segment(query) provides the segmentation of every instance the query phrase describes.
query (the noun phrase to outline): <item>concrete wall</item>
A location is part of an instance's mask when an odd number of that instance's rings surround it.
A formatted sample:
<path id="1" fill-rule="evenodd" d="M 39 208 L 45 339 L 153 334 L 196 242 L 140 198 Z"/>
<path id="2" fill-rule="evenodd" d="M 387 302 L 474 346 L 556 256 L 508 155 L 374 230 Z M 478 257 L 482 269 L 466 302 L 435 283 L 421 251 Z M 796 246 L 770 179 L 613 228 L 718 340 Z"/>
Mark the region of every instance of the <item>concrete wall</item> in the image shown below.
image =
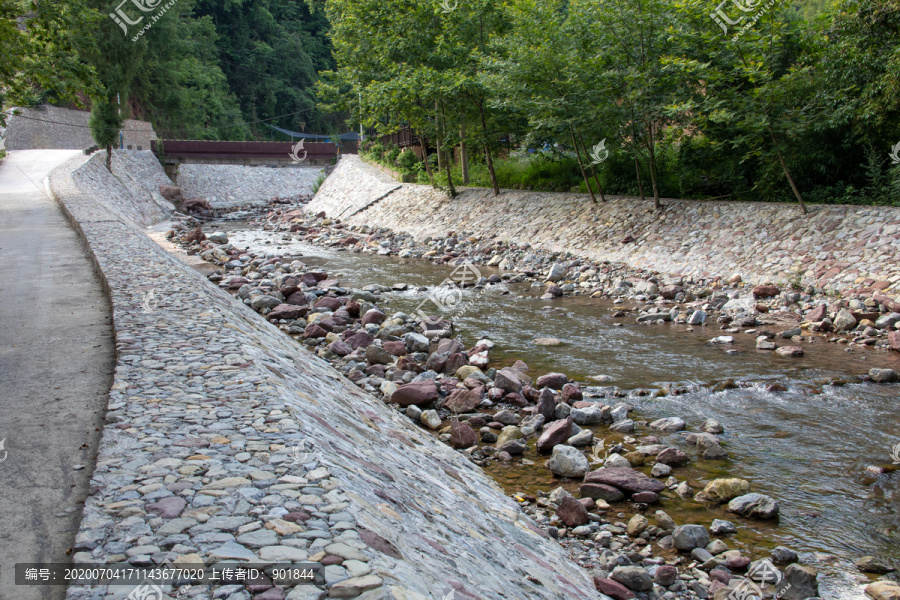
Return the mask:
<path id="1" fill-rule="evenodd" d="M 118 187 L 112 177 L 78 157 L 51 174 L 52 190 L 86 242 L 111 296 L 118 360 L 99 454 L 74 551 L 75 563 L 101 562 L 130 552 L 176 562 L 209 561 L 235 551 L 255 557 L 266 550 L 243 545 L 242 533 L 278 527 L 276 551 L 314 555 L 322 550 L 360 557 L 344 562 L 366 572 L 334 585 L 347 588 L 330 596 L 404 600 L 441 599 L 453 589 L 458 600 L 600 598 L 587 573 L 570 561 L 561 547 L 538 528 L 481 469 L 348 380 L 247 307 L 162 250 L 126 215 L 110 210 L 104 190 Z M 125 599 L 134 586 L 69 587 L 69 600 Z M 276 519 L 281 510 L 310 510 L 320 529 L 291 528 Z M 289 590 L 286 600 L 322 600 L 327 592 L 308 585 Z M 304 440 L 312 445 L 305 463 L 295 465 L 290 451 Z M 198 588 L 189 598 L 210 598 Z"/>
<path id="2" fill-rule="evenodd" d="M 452 200 L 427 185 L 399 184 L 385 197 L 384 173 L 356 157 L 344 157 L 306 209 L 338 217 L 348 204 L 342 189 L 354 190 L 355 203 L 368 207 L 342 218 L 350 224 L 381 226 L 410 233 L 417 238 L 446 235 L 447 231 L 466 232 L 488 238 L 494 237 L 551 251 L 564 251 L 597 260 L 609 260 L 664 273 L 706 277 L 739 274 L 747 281 L 792 281 L 799 273 L 803 282 L 847 292 L 855 290 L 900 290 L 900 208 L 853 206 L 810 206 L 810 215 L 803 216 L 796 205 L 740 202 L 665 200 L 662 212 L 653 211 L 652 201 L 619 197 L 594 206 L 587 195 L 504 190 L 498 198 L 485 189 L 467 189 Z M 634 241 L 622 243 L 630 235 Z"/>
<path id="3" fill-rule="evenodd" d="M 83 149 L 95 145 L 88 124 L 90 112 L 56 107 L 48 105 L 42 105 L 34 109 L 24 108 L 17 109 L 22 116 L 9 116 L 4 134 L 6 150 L 33 149 Z M 131 145 L 135 150 L 139 144 L 143 150 L 150 150 L 150 140 L 157 138 L 150 122 L 128 119 L 123 126 L 124 146 Z"/>
<path id="4" fill-rule="evenodd" d="M 324 168 L 311 166 L 294 167 L 245 166 L 222 164 L 182 164 L 177 167 L 176 181 L 182 192 L 183 198 L 203 198 L 216 208 L 252 203 L 264 203 L 275 197 L 283 197 L 312 196 L 315 181 L 324 174 Z"/>

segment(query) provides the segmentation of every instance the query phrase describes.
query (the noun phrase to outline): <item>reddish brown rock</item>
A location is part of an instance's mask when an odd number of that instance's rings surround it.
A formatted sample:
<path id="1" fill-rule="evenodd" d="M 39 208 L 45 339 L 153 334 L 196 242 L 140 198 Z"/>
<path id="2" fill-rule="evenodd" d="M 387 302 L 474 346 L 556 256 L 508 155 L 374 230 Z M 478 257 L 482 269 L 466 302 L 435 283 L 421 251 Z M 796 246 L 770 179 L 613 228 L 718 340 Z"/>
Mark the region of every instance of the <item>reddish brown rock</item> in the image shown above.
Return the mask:
<path id="1" fill-rule="evenodd" d="M 159 192 L 164 198 L 170 202 L 175 203 L 182 201 L 182 195 L 181 188 L 176 186 L 166 185 L 159 185 Z"/>
<path id="2" fill-rule="evenodd" d="M 484 386 L 479 386 L 470 390 L 457 389 L 452 392 L 443 405 L 454 413 L 464 413 L 471 412 L 477 408 L 480 404 L 484 393 Z"/>
<path id="3" fill-rule="evenodd" d="M 361 321 L 363 325 L 374 324 L 380 325 L 385 321 L 386 315 L 381 311 L 375 308 L 373 308 L 366 312 Z"/>
<path id="4" fill-rule="evenodd" d="M 624 498 L 624 492 L 615 487 L 604 484 L 588 483 L 584 483 L 579 488 L 579 492 L 581 496 L 596 499 L 601 499 L 607 502 L 618 502 Z"/>
<path id="5" fill-rule="evenodd" d="M 324 338 L 329 333 L 324 328 L 317 324 L 311 322 L 305 329 L 303 336 L 305 338 Z"/>
<path id="6" fill-rule="evenodd" d="M 751 562 L 750 558 L 742 556 L 738 557 L 728 558 L 726 562 L 726 567 L 733 571 L 742 571 L 747 569 Z"/>
<path id="7" fill-rule="evenodd" d="M 828 316 L 827 307 L 825 304 L 819 304 L 814 308 L 807 313 L 805 318 L 809 321 L 814 322 L 818 322 L 822 320 Z"/>
<path id="8" fill-rule="evenodd" d="M 672 447 L 665 449 L 657 455 L 656 462 L 668 465 L 674 467 L 682 466 L 687 463 L 689 459 L 687 455 L 679 449 Z"/>
<path id="9" fill-rule="evenodd" d="M 566 496 L 560 503 L 556 513 L 563 522 L 569 527 L 575 527 L 586 524 L 589 520 L 589 516 L 585 506 L 572 496 Z"/>
<path id="10" fill-rule="evenodd" d="M 278 319 L 293 320 L 304 317 L 309 313 L 309 307 L 305 306 L 300 306 L 289 304 L 280 304 L 273 308 L 266 316 L 267 319 L 272 320 Z"/>
<path id="11" fill-rule="evenodd" d="M 452 447 L 458 449 L 465 449 L 477 445 L 477 434 L 468 423 L 452 421 L 450 428 L 450 442 Z"/>
<path id="12" fill-rule="evenodd" d="M 665 299 L 674 299 L 677 295 L 683 291 L 682 286 L 676 285 L 671 285 L 667 286 L 660 288 L 659 294 Z"/>
<path id="13" fill-rule="evenodd" d="M 374 340 L 372 336 L 365 332 L 362 331 L 349 336 L 343 341 L 354 350 L 361 347 L 366 347 L 372 344 Z"/>
<path id="14" fill-rule="evenodd" d="M 754 287 L 753 292 L 754 297 L 758 299 L 761 298 L 769 298 L 778 296 L 780 292 L 779 288 L 774 285 L 761 285 Z"/>
<path id="15" fill-rule="evenodd" d="M 551 452 L 553 447 L 557 445 L 566 443 L 571 435 L 573 421 L 570 416 L 565 419 L 556 421 L 544 427 L 544 430 L 537 442 L 537 450 L 542 453 L 546 453 Z"/>
<path id="16" fill-rule="evenodd" d="M 646 491 L 648 492 L 639 492 L 635 494 L 630 499 L 635 502 L 650 504 L 657 503 L 659 500 L 659 496 L 657 493 Z"/>
<path id="17" fill-rule="evenodd" d="M 549 422 L 554 418 L 556 403 L 555 396 L 551 388 L 544 388 L 541 392 L 537 408 L 537 412 L 544 416 L 545 422 Z"/>
<path id="18" fill-rule="evenodd" d="M 887 334 L 888 341 L 892 349 L 896 351 L 900 351 L 900 331 L 892 331 Z"/>
<path id="19" fill-rule="evenodd" d="M 300 305 L 305 306 L 308 302 L 305 292 L 298 291 L 288 296 L 285 302 L 291 305 Z"/>
<path id="20" fill-rule="evenodd" d="M 353 348 L 350 347 L 345 341 L 341 340 L 336 340 L 328 346 L 329 350 L 338 356 L 346 356 L 353 352 Z"/>
<path id="21" fill-rule="evenodd" d="M 464 366 L 468 365 L 468 358 L 466 354 L 461 352 L 457 352 L 449 355 L 444 366 L 443 373 L 450 375 L 455 374 L 458 369 Z"/>
<path id="22" fill-rule="evenodd" d="M 383 349 L 387 352 L 394 356 L 402 356 L 406 355 L 407 351 L 405 343 L 402 341 L 390 341 L 383 343 Z"/>
<path id="23" fill-rule="evenodd" d="M 658 493 L 665 489 L 663 482 L 653 479 L 633 469 L 625 467 L 608 468 L 604 467 L 585 474 L 584 483 L 596 483 L 612 486 L 630 494 L 646 491 Z"/>
<path id="24" fill-rule="evenodd" d="M 413 382 L 401 386 L 391 395 L 391 401 L 404 406 L 425 404 L 439 398 L 436 382 L 432 380 L 423 381 Z"/>
<path id="25" fill-rule="evenodd" d="M 582 400 L 583 396 L 582 391 L 578 385 L 568 383 L 563 386 L 561 394 L 561 401 L 570 404 L 576 401 Z"/>
<path id="26" fill-rule="evenodd" d="M 595 587 L 599 592 L 617 600 L 629 600 L 636 597 L 634 593 L 622 584 L 610 579 L 595 577 L 593 580 Z"/>
<path id="27" fill-rule="evenodd" d="M 361 305 L 355 300 L 351 300 L 346 303 L 345 308 L 350 316 L 354 318 L 359 318 L 360 314 Z"/>
<path id="28" fill-rule="evenodd" d="M 314 309 L 322 309 L 330 311 L 334 311 L 341 307 L 341 304 L 338 298 L 330 297 L 326 296 L 319 299 L 314 305 Z"/>
<path id="29" fill-rule="evenodd" d="M 884 295 L 875 295 L 874 300 L 885 307 L 888 311 L 893 312 L 900 312 L 900 303 Z"/>
<path id="30" fill-rule="evenodd" d="M 560 373 L 549 373 L 536 378 L 535 387 L 539 389 L 547 387 L 558 390 L 560 390 L 565 386 L 568 381 L 567 375 Z"/>

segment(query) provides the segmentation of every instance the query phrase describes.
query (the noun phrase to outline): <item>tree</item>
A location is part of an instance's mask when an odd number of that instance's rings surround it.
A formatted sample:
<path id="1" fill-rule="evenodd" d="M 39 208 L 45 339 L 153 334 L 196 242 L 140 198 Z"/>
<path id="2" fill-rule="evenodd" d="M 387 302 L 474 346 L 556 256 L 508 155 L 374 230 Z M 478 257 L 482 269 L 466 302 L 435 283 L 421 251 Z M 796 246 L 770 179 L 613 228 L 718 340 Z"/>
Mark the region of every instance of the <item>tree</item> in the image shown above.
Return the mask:
<path id="1" fill-rule="evenodd" d="M 120 130 L 125 120 L 121 115 L 120 103 L 114 97 L 101 97 L 94 100 L 89 122 L 92 136 L 97 145 L 106 149 L 106 168 L 111 172 L 112 149 L 118 140 Z"/>

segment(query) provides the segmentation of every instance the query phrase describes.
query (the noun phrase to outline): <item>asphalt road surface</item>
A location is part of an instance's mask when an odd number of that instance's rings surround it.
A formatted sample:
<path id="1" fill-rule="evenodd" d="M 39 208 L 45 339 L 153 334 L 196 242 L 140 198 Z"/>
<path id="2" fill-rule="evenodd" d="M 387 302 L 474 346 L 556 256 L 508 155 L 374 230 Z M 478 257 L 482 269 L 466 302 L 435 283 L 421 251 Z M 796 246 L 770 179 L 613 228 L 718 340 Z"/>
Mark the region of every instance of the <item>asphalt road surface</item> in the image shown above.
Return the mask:
<path id="1" fill-rule="evenodd" d="M 14 586 L 14 565 L 28 562 L 69 563 L 100 438 L 115 356 L 109 304 L 84 248 L 55 201 L 48 197 L 43 180 L 49 172 L 79 151 L 55 150 L 12 151 L 0 165 L 0 441 L 0 541 L 0 600 L 57 600 L 65 597 L 64 586 Z"/>

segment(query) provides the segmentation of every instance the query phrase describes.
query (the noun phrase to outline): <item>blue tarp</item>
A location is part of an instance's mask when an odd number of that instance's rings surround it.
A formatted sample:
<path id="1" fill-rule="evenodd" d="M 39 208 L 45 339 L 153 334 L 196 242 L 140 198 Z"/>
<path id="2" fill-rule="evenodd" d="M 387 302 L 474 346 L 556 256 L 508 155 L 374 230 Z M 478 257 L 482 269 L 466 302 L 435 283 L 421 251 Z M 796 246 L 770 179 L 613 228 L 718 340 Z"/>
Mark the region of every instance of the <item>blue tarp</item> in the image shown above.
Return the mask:
<path id="1" fill-rule="evenodd" d="M 300 138 L 308 140 L 319 140 L 326 141 L 337 137 L 341 140 L 346 141 L 359 141 L 359 133 L 351 132 L 338 135 L 326 135 L 298 132 L 285 129 L 266 123 L 269 127 L 286 135 L 296 138 Z"/>

